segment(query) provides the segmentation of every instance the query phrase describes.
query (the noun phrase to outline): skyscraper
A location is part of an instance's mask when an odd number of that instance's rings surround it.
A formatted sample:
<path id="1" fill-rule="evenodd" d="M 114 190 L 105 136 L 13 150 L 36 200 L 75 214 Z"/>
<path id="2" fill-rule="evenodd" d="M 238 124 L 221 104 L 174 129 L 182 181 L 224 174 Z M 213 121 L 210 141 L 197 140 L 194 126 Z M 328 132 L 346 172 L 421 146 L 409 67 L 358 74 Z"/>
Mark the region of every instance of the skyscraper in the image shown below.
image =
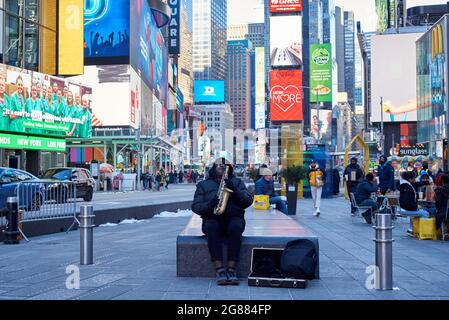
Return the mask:
<path id="1" fill-rule="evenodd" d="M 378 18 L 377 29 L 378 32 L 383 33 L 390 28 L 397 28 L 406 26 L 407 15 L 406 4 L 406 0 L 376 0 L 375 2 L 377 17 Z"/>
<path id="2" fill-rule="evenodd" d="M 252 44 L 254 48 L 259 47 L 264 47 L 265 45 L 265 38 L 266 34 L 265 29 L 265 24 L 263 23 L 251 23 L 253 24 L 248 24 L 248 31 L 246 37 Z"/>
<path id="3" fill-rule="evenodd" d="M 225 80 L 226 76 L 226 60 L 227 38 L 227 0 L 193 0 L 193 58 L 194 80 Z"/>
<path id="4" fill-rule="evenodd" d="M 252 49 L 252 45 L 250 41 L 246 40 L 237 40 L 233 41 L 228 41 L 228 52 L 227 56 L 228 66 L 228 71 L 226 83 L 226 100 L 231 106 L 232 111 L 234 115 L 234 129 L 247 129 L 251 128 L 251 93 L 252 89 L 251 84 L 252 79 L 251 74 L 252 58 L 251 60 Z"/>
<path id="5" fill-rule="evenodd" d="M 351 107 L 354 112 L 355 105 L 354 103 L 355 79 L 355 28 L 354 13 L 351 11 L 345 11 L 344 14 L 344 61 L 345 83 L 345 92 L 347 92 L 348 98 L 348 103 Z"/>
<path id="6" fill-rule="evenodd" d="M 193 36 L 191 31 L 189 31 L 189 22 L 192 18 L 192 16 L 189 17 L 189 12 L 186 6 L 186 0 L 182 4 L 180 23 L 181 49 L 181 53 L 179 57 L 178 64 L 178 86 L 183 94 L 185 104 L 191 106 L 193 105 L 193 79 L 192 56 L 192 38 Z"/>

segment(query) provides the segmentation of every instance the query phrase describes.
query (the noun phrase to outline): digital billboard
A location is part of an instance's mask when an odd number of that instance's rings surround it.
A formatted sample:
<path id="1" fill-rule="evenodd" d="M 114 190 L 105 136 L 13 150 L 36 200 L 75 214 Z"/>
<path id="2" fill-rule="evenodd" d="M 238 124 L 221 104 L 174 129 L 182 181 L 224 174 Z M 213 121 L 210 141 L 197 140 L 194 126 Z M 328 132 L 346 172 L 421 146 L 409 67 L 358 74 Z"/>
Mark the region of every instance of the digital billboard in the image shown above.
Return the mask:
<path id="1" fill-rule="evenodd" d="M 130 15 L 130 0 L 84 0 L 84 53 L 86 64 L 108 64 L 126 63 L 129 59 Z"/>
<path id="2" fill-rule="evenodd" d="M 419 33 L 412 33 L 409 34 L 376 35 L 372 36 L 372 62 L 371 73 L 372 103 L 371 108 L 372 112 L 371 117 L 372 122 L 412 122 L 417 121 L 417 89 L 416 46 L 415 42 L 423 34 Z M 383 101 L 383 106 L 381 111 L 381 97 Z M 402 52 L 407 52 L 407 54 L 398 54 Z"/>
<path id="3" fill-rule="evenodd" d="M 270 72 L 270 115 L 271 121 L 277 122 L 282 121 L 290 122 L 293 121 L 303 121 L 303 112 L 302 74 L 302 70 L 274 70 Z"/>
<path id="4" fill-rule="evenodd" d="M 256 47 L 255 50 L 255 81 L 256 89 L 255 87 L 256 95 L 256 104 L 265 104 L 265 47 Z"/>
<path id="5" fill-rule="evenodd" d="M 317 139 L 321 139 L 327 141 L 331 141 L 332 133 L 332 110 L 320 110 L 312 109 L 310 113 L 311 119 L 311 137 Z"/>
<path id="6" fill-rule="evenodd" d="M 302 68 L 303 64 L 303 56 L 302 51 L 303 47 L 302 34 L 302 16 L 274 16 L 270 17 L 270 59 L 272 68 L 289 67 Z"/>
<path id="7" fill-rule="evenodd" d="M 82 74 L 84 65 L 83 40 L 83 25 L 84 21 L 83 16 L 83 11 L 84 5 L 83 0 L 60 0 L 58 4 L 59 11 L 58 46 L 58 54 L 59 58 L 58 71 L 58 75 L 71 75 Z"/>
<path id="8" fill-rule="evenodd" d="M 332 55 L 331 44 L 312 44 L 310 47 L 310 102 L 317 102 L 317 95 L 319 102 L 332 102 Z"/>
<path id="9" fill-rule="evenodd" d="M 285 12 L 298 12 L 302 11 L 302 0 L 270 0 L 269 6 L 270 8 L 270 12 L 274 13 Z"/>
<path id="10" fill-rule="evenodd" d="M 0 131 L 11 133 L 58 137 L 62 138 L 71 137 L 89 138 L 92 132 L 91 97 L 92 89 L 81 84 L 39 73 L 0 64 Z"/>
<path id="11" fill-rule="evenodd" d="M 265 108 L 265 104 L 256 104 L 255 109 L 255 128 L 256 130 L 260 129 L 265 128 L 265 121 L 266 117 Z"/>
<path id="12" fill-rule="evenodd" d="M 225 90 L 224 81 L 207 81 L 200 80 L 198 81 L 194 81 L 194 99 L 195 103 L 223 103 L 225 100 Z"/>
<path id="13" fill-rule="evenodd" d="M 130 60 L 131 64 L 138 74 L 164 106 L 167 104 L 168 78 L 168 52 L 164 37 L 159 28 L 147 0 L 131 0 L 131 10 L 133 17 L 131 21 L 131 39 Z"/>

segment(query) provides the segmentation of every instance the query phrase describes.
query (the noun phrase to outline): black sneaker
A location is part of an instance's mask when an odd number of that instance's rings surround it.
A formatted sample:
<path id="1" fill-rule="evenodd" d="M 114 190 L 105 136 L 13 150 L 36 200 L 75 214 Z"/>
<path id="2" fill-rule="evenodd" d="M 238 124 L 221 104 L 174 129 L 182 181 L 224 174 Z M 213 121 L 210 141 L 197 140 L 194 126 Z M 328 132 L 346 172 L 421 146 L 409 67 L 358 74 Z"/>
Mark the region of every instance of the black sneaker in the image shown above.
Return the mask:
<path id="1" fill-rule="evenodd" d="M 362 215 L 364 218 L 366 222 L 366 223 L 371 225 L 372 223 L 372 218 L 370 213 L 365 212 L 365 213 L 362 214 Z"/>
<path id="2" fill-rule="evenodd" d="M 239 285 L 239 281 L 237 277 L 237 275 L 235 269 L 231 268 L 228 268 L 227 270 L 228 284 L 231 285 Z"/>
<path id="3" fill-rule="evenodd" d="M 226 285 L 228 284 L 228 280 L 227 273 L 225 268 L 218 268 L 216 272 L 217 284 L 220 285 Z"/>

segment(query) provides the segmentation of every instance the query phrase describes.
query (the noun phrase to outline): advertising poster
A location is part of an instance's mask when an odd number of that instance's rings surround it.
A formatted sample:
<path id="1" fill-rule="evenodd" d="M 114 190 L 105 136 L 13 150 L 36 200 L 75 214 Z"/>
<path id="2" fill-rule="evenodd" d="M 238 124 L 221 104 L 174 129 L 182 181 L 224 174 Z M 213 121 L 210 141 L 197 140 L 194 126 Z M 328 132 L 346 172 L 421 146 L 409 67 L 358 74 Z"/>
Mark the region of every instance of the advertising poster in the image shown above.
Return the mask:
<path id="1" fill-rule="evenodd" d="M 310 88 L 310 102 L 317 102 L 317 95 L 319 102 L 332 102 L 332 55 L 331 44 L 312 44 L 310 47 Z"/>
<path id="2" fill-rule="evenodd" d="M 271 121 L 285 121 L 289 122 L 296 121 L 303 121 L 303 111 L 302 76 L 302 70 L 273 70 L 270 74 L 270 111 Z"/>
<path id="3" fill-rule="evenodd" d="M 319 110 L 319 112 L 315 109 L 311 109 L 311 137 L 316 139 L 320 139 L 326 141 L 331 141 L 332 133 L 332 110 Z M 319 118 L 318 115 L 319 114 Z"/>
<path id="4" fill-rule="evenodd" d="M 161 101 L 163 105 L 167 105 L 168 77 L 168 54 L 164 38 L 155 20 L 152 12 L 147 0 L 131 0 L 131 10 L 133 17 L 131 21 L 131 41 L 130 60 L 131 64 L 145 83 L 153 90 L 156 97 Z"/>
<path id="5" fill-rule="evenodd" d="M 223 103 L 225 100 L 225 90 L 224 81 L 207 81 L 199 80 L 194 82 L 194 99 L 195 103 Z"/>
<path id="6" fill-rule="evenodd" d="M 255 67 L 256 75 L 255 73 L 256 79 L 256 104 L 264 104 L 265 102 L 265 48 L 263 47 L 258 47 L 256 48 L 255 49 Z"/>
<path id="7" fill-rule="evenodd" d="M 101 58 L 104 62 L 109 61 L 113 63 L 117 63 L 113 58 L 124 57 L 129 57 L 130 12 L 129 10 L 130 0 L 84 0 L 84 49 L 84 54 L 87 64 L 100 64 Z"/>
<path id="8" fill-rule="evenodd" d="M 372 36 L 372 68 L 371 66 L 372 110 L 371 121 L 377 123 L 382 121 L 387 122 L 413 122 L 417 121 L 417 74 L 416 40 L 423 34 L 419 33 L 413 33 L 409 34 L 377 35 Z M 394 54 L 399 52 L 408 52 L 408 55 Z M 383 104 L 381 108 L 381 97 Z"/>
<path id="9" fill-rule="evenodd" d="M 270 8 L 270 12 L 275 13 L 295 12 L 299 12 L 302 11 L 302 0 L 270 0 L 269 6 Z"/>
<path id="10" fill-rule="evenodd" d="M 26 134 L 44 136 L 51 136 L 63 138 L 69 137 L 90 138 L 92 133 L 91 95 L 84 91 L 92 93 L 91 89 L 78 83 L 74 84 L 67 80 L 4 65 L 0 65 L 0 131 L 18 134 Z"/>
<path id="11" fill-rule="evenodd" d="M 260 129 L 265 128 L 265 120 L 266 116 L 265 111 L 265 105 L 264 103 L 262 104 L 256 104 L 255 109 L 255 128 L 256 130 Z"/>
<path id="12" fill-rule="evenodd" d="M 302 36 L 302 16 L 272 16 L 270 19 L 270 59 L 272 68 L 285 67 L 296 67 L 300 70 L 303 66 L 303 58 L 302 51 L 303 47 Z"/>

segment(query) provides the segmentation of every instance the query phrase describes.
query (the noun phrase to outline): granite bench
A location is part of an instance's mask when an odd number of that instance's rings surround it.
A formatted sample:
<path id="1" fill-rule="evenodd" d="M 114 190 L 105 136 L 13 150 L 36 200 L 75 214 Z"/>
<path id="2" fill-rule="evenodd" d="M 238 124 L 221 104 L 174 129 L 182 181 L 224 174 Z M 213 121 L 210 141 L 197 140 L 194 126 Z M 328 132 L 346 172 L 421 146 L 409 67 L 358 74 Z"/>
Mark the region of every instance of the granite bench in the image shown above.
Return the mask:
<path id="1" fill-rule="evenodd" d="M 252 248 L 284 248 L 286 244 L 290 241 L 298 239 L 308 239 L 315 243 L 318 253 L 319 247 L 318 237 L 295 220 L 275 209 L 265 210 L 253 210 L 252 207 L 247 209 L 245 214 L 246 226 L 243 238 L 241 252 L 237 272 L 239 277 L 247 277 L 250 273 Z M 207 240 L 202 231 L 202 219 L 194 213 L 186 227 L 177 237 L 177 277 L 215 277 L 215 269 L 210 257 L 207 245 Z M 319 266 L 316 271 L 315 279 L 319 279 Z"/>

